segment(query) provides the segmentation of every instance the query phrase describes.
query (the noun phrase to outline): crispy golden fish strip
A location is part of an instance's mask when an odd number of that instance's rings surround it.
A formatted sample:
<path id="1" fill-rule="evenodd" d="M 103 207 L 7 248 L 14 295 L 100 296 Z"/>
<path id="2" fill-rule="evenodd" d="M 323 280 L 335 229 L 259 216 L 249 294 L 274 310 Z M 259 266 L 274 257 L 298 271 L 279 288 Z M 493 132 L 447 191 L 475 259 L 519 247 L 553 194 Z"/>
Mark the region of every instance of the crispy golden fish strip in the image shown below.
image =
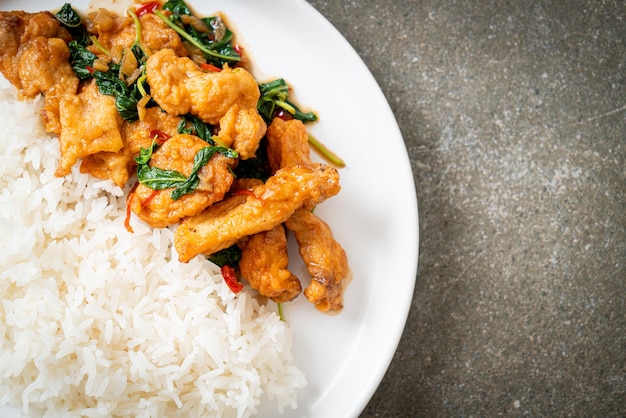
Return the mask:
<path id="1" fill-rule="evenodd" d="M 44 95 L 44 104 L 41 115 L 46 131 L 60 134 L 62 127 L 60 120 L 60 102 L 65 95 L 73 95 L 77 92 L 79 81 L 69 63 L 70 52 L 66 44 L 62 39 L 54 38 L 37 37 L 20 46 L 19 59 L 19 75 L 22 86 L 20 96 L 32 98 L 41 93 Z"/>
<path id="2" fill-rule="evenodd" d="M 299 207 L 311 208 L 340 191 L 339 174 L 335 168 L 321 164 L 313 165 L 298 165 L 279 170 L 262 185 L 253 188 L 250 194 L 239 194 L 213 205 L 199 215 L 185 219 L 175 231 L 174 244 L 181 262 L 186 262 L 200 253 L 209 255 L 232 245 L 244 237 L 268 230 L 288 219 Z"/>
<path id="3" fill-rule="evenodd" d="M 330 227 L 307 209 L 301 208 L 285 221 L 286 227 L 293 232 L 298 243 L 300 253 L 312 277 L 312 281 L 303 292 L 305 296 L 320 312 L 333 313 L 340 311 L 343 306 L 343 291 L 348 282 L 349 268 L 346 253 L 334 238 Z"/>
<path id="4" fill-rule="evenodd" d="M 299 295 L 302 289 L 299 279 L 287 269 L 288 264 L 287 241 L 284 228 L 280 223 L 270 230 L 258 233 L 250 237 L 243 248 L 239 266 L 242 275 L 255 290 L 276 302 L 289 302 Z"/>
<path id="5" fill-rule="evenodd" d="M 101 152 L 119 152 L 124 146 L 120 131 L 123 121 L 116 108 L 114 98 L 100 93 L 95 81 L 90 81 L 78 95 L 64 95 L 60 102 L 60 120 L 62 129 L 59 138 L 61 146 L 61 158 L 55 176 L 62 177 L 70 173 L 71 168 L 78 160 L 87 156 Z"/>
<path id="6" fill-rule="evenodd" d="M 85 157 L 81 164 L 80 171 L 102 179 L 111 179 L 120 187 L 124 187 L 136 167 L 135 159 L 140 153 L 140 148 L 150 148 L 154 134 L 164 140 L 177 134 L 178 125 L 181 119 L 180 117 L 167 114 L 157 107 L 147 108 L 144 119 L 130 123 L 123 123 L 121 131 L 122 139 L 124 144 L 123 149 L 116 153 L 112 152 L 102 152 Z"/>
<path id="7" fill-rule="evenodd" d="M 307 268 L 313 279 L 309 286 L 304 290 L 305 297 L 316 306 L 319 311 L 331 313 L 341 311 L 343 304 L 342 296 L 349 270 L 348 261 L 345 251 L 335 239 L 329 226 L 308 210 L 299 208 L 285 223 L 285 227 L 294 232 L 299 247 L 299 251 Z M 285 121 L 279 118 L 275 118 L 267 130 L 268 146 L 268 158 L 272 169 L 293 165 L 293 164 L 310 162 L 309 153 L 308 134 L 303 123 L 297 120 Z"/>

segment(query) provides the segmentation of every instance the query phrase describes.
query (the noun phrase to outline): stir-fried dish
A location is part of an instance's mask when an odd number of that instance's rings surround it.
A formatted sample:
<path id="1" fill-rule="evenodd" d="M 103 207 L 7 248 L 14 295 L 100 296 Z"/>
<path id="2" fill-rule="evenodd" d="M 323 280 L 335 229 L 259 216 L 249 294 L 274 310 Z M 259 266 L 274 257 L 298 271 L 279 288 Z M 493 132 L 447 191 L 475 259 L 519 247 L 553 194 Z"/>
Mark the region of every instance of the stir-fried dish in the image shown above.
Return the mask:
<path id="1" fill-rule="evenodd" d="M 155 228 L 175 227 L 174 242 L 181 263 L 202 255 L 219 265 L 230 288 L 238 293 L 244 280 L 261 294 L 279 303 L 291 301 L 301 293 L 322 312 L 335 313 L 343 308 L 343 292 L 350 275 L 346 254 L 327 225 L 315 215 L 313 208 L 340 191 L 338 170 L 331 165 L 313 162 L 309 157 L 311 138 L 304 123 L 316 120 L 315 113 L 303 111 L 289 100 L 289 87 L 283 79 L 259 83 L 249 71 L 244 53 L 220 15 L 203 18 L 196 17 L 182 0 L 138 4 L 124 16 L 117 16 L 102 8 L 82 18 L 69 3 L 55 13 L 0 12 L 0 71 L 18 90 L 20 98 L 44 97 L 41 119 L 46 130 L 59 136 L 61 155 L 56 175 L 63 178 L 79 163 L 80 172 L 111 181 L 128 191 L 126 227 L 132 233 L 132 222 L 144 222 Z M 304 288 L 299 278 L 289 270 L 287 231 L 292 231 L 312 280 Z"/>

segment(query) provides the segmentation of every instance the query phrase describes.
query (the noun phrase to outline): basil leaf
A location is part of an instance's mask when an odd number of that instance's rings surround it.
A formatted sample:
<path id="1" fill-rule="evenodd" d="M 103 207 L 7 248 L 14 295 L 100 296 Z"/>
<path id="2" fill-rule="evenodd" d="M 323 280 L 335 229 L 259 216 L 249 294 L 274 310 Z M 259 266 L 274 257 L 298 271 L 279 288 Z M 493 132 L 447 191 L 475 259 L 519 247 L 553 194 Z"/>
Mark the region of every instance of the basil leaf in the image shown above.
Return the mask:
<path id="1" fill-rule="evenodd" d="M 237 267 L 241 258 L 242 251 L 236 244 L 232 245 L 232 246 L 219 251 L 207 257 L 213 263 L 222 268 L 225 264 L 235 268 Z"/>
<path id="2" fill-rule="evenodd" d="M 73 39 L 83 46 L 89 45 L 89 35 L 86 29 L 82 23 L 82 18 L 72 7 L 70 3 L 65 3 L 61 9 L 56 13 L 55 17 L 68 31 L 72 35 Z"/>
<path id="3" fill-rule="evenodd" d="M 182 174 L 173 170 L 165 170 L 154 167 L 150 167 L 147 165 L 140 165 L 138 168 L 137 176 L 140 183 L 154 190 L 161 190 L 174 187 L 186 181 L 188 179 Z"/>
<path id="4" fill-rule="evenodd" d="M 171 170 L 166 170 L 155 167 L 149 167 L 148 163 L 151 158 L 153 153 L 157 146 L 154 141 L 149 149 L 140 148 L 140 155 L 134 160 L 138 163 L 137 172 L 137 177 L 139 182 L 144 185 L 155 190 L 162 190 L 168 188 L 174 188 L 170 196 L 173 200 L 177 200 L 184 195 L 192 192 L 198 187 L 200 180 L 198 173 L 204 165 L 206 165 L 213 155 L 218 152 L 229 158 L 237 158 L 238 154 L 234 150 L 227 148 L 211 146 L 205 147 L 199 150 L 194 157 L 194 164 L 190 176 L 186 177 L 177 171 Z"/>
<path id="5" fill-rule="evenodd" d="M 141 147 L 140 150 L 140 154 L 135 159 L 136 163 L 140 166 L 143 165 L 147 165 L 151 158 L 153 153 L 156 149 L 158 146 L 155 140 L 154 139 L 150 147 L 151 148 L 145 148 Z"/>
<path id="6" fill-rule="evenodd" d="M 212 127 L 202 121 L 202 120 L 195 116 L 190 114 L 188 114 L 183 116 L 183 118 L 177 127 L 178 133 L 183 134 L 191 134 L 196 136 L 202 139 L 207 142 L 211 145 L 215 145 L 212 139 Z"/>
<path id="7" fill-rule="evenodd" d="M 70 53 L 70 64 L 75 73 L 80 80 L 85 80 L 92 77 L 92 72 L 87 68 L 93 66 L 93 64 L 96 59 L 96 55 L 81 45 L 76 41 L 71 41 L 68 45 Z"/>
<path id="8" fill-rule="evenodd" d="M 168 0 L 162 7 L 163 10 L 167 10 L 178 16 L 183 15 L 190 15 L 192 14 L 190 10 L 186 4 L 183 0 Z"/>
<path id="9" fill-rule="evenodd" d="M 273 119 L 278 108 L 285 110 L 294 118 L 306 122 L 317 121 L 317 116 L 312 112 L 304 113 L 293 103 L 289 99 L 289 88 L 284 79 L 280 78 L 270 82 L 259 84 L 259 87 L 261 95 L 257 103 L 257 109 L 259 113 L 268 124 Z"/>
<path id="10" fill-rule="evenodd" d="M 117 96 L 127 96 L 129 93 L 129 89 L 125 82 L 118 77 L 118 70 L 117 72 L 113 65 L 110 70 L 106 72 L 98 71 L 93 71 L 93 76 L 96 80 L 96 83 L 101 93 L 106 95 Z"/>
<path id="11" fill-rule="evenodd" d="M 55 16 L 62 24 L 68 27 L 78 27 L 81 23 L 82 20 L 80 16 L 72 7 L 70 3 L 65 3 L 59 11 Z"/>
<path id="12" fill-rule="evenodd" d="M 201 149 L 194 155 L 194 164 L 192 170 L 192 172 L 185 182 L 178 184 L 172 192 L 171 197 L 173 200 L 177 200 L 184 195 L 193 192 L 197 187 L 200 180 L 198 176 L 198 173 L 203 166 L 207 164 L 211 157 L 217 152 L 223 150 L 225 153 L 229 149 L 211 146 L 210 146 Z"/>
<path id="13" fill-rule="evenodd" d="M 116 109 L 125 121 L 129 122 L 133 122 L 139 120 L 139 113 L 137 108 L 138 100 L 133 99 L 129 97 L 121 96 L 116 96 L 115 101 Z"/>
<path id="14" fill-rule="evenodd" d="M 190 43 L 203 52 L 204 57 L 208 62 L 221 68 L 226 63 L 236 63 L 240 61 L 241 57 L 232 44 L 233 34 L 218 16 L 199 19 L 206 24 L 208 31 L 199 31 L 190 24 L 185 24 L 181 18 L 183 15 L 193 16 L 192 12 L 183 0 L 169 0 L 163 5 L 162 10 L 172 12 L 169 16 L 164 15 L 161 11 L 155 11 L 155 14 L 174 30 L 186 41 Z"/>

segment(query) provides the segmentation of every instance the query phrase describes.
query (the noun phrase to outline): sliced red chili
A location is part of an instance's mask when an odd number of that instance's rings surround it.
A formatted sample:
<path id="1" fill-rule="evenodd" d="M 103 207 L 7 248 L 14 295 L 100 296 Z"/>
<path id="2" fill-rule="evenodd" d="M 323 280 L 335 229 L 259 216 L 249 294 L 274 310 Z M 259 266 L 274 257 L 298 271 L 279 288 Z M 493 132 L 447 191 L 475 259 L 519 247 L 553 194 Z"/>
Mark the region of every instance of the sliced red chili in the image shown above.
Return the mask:
<path id="1" fill-rule="evenodd" d="M 134 231 L 131 225 L 130 226 L 131 210 L 131 202 L 133 195 L 131 191 L 127 196 L 126 201 L 126 215 L 124 223 L 124 225 L 127 231 L 131 233 L 134 233 Z"/>
<path id="2" fill-rule="evenodd" d="M 171 138 L 171 135 L 159 130 L 151 130 L 149 133 L 150 138 L 156 138 L 158 145 L 161 145 L 169 139 Z"/>
<path id="3" fill-rule="evenodd" d="M 141 206 L 142 208 L 146 208 L 151 201 L 156 197 L 161 190 L 154 190 L 148 197 L 141 202 Z"/>
<path id="4" fill-rule="evenodd" d="M 91 74 L 94 74 L 92 73 L 96 70 L 94 68 L 90 66 L 86 66 L 87 71 Z"/>
<path id="5" fill-rule="evenodd" d="M 139 183 L 137 181 L 128 194 L 126 198 L 126 217 L 124 223 L 124 225 L 127 231 L 131 233 L 134 233 L 134 231 L 130 224 L 131 212 L 131 206 L 132 200 L 134 196 L 135 191 Z"/>
<path id="6" fill-rule="evenodd" d="M 146 14 L 150 13 L 154 13 L 155 10 L 159 7 L 160 3 L 158 1 L 154 1 L 152 2 L 148 2 L 141 5 L 135 12 L 138 17 L 140 17 Z"/>
<path id="7" fill-rule="evenodd" d="M 207 71 L 216 72 L 221 72 L 222 70 L 222 69 L 214 65 L 207 63 L 201 63 L 200 66 L 203 69 Z"/>
<path id="8" fill-rule="evenodd" d="M 275 117 L 277 117 L 283 120 L 288 121 L 293 119 L 293 115 L 287 111 L 281 108 L 279 108 L 275 113 Z"/>
<path id="9" fill-rule="evenodd" d="M 224 280 L 231 291 L 235 293 L 239 293 L 243 289 L 243 285 L 237 281 L 235 270 L 234 268 L 228 265 L 224 265 L 221 269 L 222 277 L 223 275 Z"/>

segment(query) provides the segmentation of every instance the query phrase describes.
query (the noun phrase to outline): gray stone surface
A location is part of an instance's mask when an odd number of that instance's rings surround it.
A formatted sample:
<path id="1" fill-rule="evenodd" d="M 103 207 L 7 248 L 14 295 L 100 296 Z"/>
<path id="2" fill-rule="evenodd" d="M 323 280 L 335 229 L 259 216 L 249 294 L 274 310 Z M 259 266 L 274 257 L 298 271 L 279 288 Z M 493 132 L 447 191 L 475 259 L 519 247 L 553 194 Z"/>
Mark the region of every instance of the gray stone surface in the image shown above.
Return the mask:
<path id="1" fill-rule="evenodd" d="M 309 0 L 350 42 L 374 74 L 395 113 L 410 155 L 420 207 L 420 262 L 412 307 L 399 348 L 387 373 L 362 417 L 508 416 L 624 416 L 626 406 L 626 1 L 511 1 L 359 0 L 340 2 Z"/>

